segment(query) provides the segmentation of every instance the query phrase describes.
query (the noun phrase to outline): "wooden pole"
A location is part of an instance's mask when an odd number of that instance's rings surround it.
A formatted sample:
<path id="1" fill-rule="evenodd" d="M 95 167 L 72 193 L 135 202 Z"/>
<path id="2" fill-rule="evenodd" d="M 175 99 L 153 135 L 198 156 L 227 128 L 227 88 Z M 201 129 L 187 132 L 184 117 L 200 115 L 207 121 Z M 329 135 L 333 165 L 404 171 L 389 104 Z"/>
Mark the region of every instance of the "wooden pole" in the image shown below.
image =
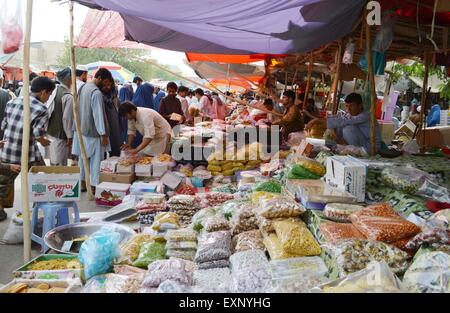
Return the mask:
<path id="1" fill-rule="evenodd" d="M 23 250 L 24 254 L 23 256 L 25 264 L 31 260 L 31 236 L 29 192 L 28 178 L 29 160 L 29 152 L 30 130 L 31 119 L 30 114 L 30 83 L 29 79 L 30 51 L 30 43 L 32 24 L 33 0 L 27 0 L 26 15 L 26 21 L 23 54 L 23 92 L 23 124 L 22 144 L 21 167 L 21 182 L 23 225 L 23 239 L 24 243 Z"/>
<path id="2" fill-rule="evenodd" d="M 337 96 L 338 86 L 341 69 L 342 60 L 344 51 L 343 46 L 343 39 L 339 40 L 339 45 L 338 50 L 336 54 L 336 66 L 335 75 L 330 93 L 332 93 L 333 97 L 332 98 L 332 110 L 333 114 L 336 114 L 338 109 L 338 102 L 339 100 Z"/>
<path id="3" fill-rule="evenodd" d="M 313 55 L 311 52 L 310 57 L 310 61 L 309 59 L 307 78 L 307 82 L 305 90 L 305 94 L 303 103 L 303 107 L 305 107 L 305 105 L 308 99 L 308 96 L 310 87 L 310 83 L 312 74 L 313 66 Z"/>
<path id="4" fill-rule="evenodd" d="M 88 162 L 86 150 L 83 137 L 81 130 L 80 120 L 78 108 L 78 97 L 76 83 L 76 61 L 75 56 L 74 33 L 74 6 L 73 1 L 69 1 L 70 25 L 70 41 L 71 53 L 70 55 L 72 71 L 72 83 L 73 105 L 73 112 L 76 130 L 80 146 L 81 153 L 81 157 L 83 161 L 88 198 L 90 201 L 94 200 L 94 196 L 92 192 L 91 184 L 90 179 L 90 170 Z"/>
<path id="5" fill-rule="evenodd" d="M 426 132 L 422 131 L 426 125 L 424 121 L 425 111 L 426 113 L 427 107 L 427 94 L 428 86 L 429 66 L 430 60 L 429 56 L 429 52 L 427 49 L 425 52 L 424 60 L 424 64 L 425 70 L 424 74 L 422 90 L 421 103 L 421 108 L 419 126 L 418 128 L 421 132 L 422 137 L 421 140 L 421 153 L 425 153 L 425 133 Z"/>
<path id="6" fill-rule="evenodd" d="M 286 67 L 285 72 L 285 90 L 289 89 L 288 88 L 288 70 Z"/>
<path id="7" fill-rule="evenodd" d="M 368 70 L 370 93 L 370 117 L 371 115 L 370 124 L 370 138 L 371 148 L 370 155 L 375 156 L 377 152 L 376 149 L 375 127 L 376 123 L 376 103 L 375 80 L 373 66 L 372 48 L 371 41 L 371 27 L 366 21 L 366 46 L 368 66 Z"/>

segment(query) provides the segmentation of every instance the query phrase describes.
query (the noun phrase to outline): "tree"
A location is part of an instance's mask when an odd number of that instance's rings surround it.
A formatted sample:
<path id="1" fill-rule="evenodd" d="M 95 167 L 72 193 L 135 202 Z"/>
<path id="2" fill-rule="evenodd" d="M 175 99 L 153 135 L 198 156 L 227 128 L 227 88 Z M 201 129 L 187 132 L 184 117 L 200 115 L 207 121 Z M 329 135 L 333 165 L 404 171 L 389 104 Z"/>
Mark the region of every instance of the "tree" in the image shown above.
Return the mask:
<path id="1" fill-rule="evenodd" d="M 398 81 L 402 77 L 410 77 L 408 76 L 417 77 L 423 79 L 425 74 L 425 68 L 424 64 L 416 61 L 409 65 L 406 65 L 395 63 L 392 70 L 391 77 L 394 83 Z M 429 66 L 429 76 L 434 75 L 444 82 L 439 87 L 440 92 L 440 96 L 445 99 L 450 100 L 450 78 L 447 73 L 444 67 L 434 66 Z"/>
<path id="2" fill-rule="evenodd" d="M 178 78 L 160 69 L 141 61 L 135 59 L 148 55 L 146 50 L 134 49 L 118 49 L 125 54 L 122 54 L 114 49 L 102 48 L 76 48 L 76 59 L 78 64 L 86 64 L 101 61 L 107 61 L 116 63 L 120 65 L 146 80 L 149 81 L 156 78 L 163 80 L 176 80 Z M 58 67 L 64 67 L 70 65 L 70 42 L 66 40 L 64 53 L 58 58 Z M 157 63 L 157 62 L 153 60 L 151 61 Z"/>

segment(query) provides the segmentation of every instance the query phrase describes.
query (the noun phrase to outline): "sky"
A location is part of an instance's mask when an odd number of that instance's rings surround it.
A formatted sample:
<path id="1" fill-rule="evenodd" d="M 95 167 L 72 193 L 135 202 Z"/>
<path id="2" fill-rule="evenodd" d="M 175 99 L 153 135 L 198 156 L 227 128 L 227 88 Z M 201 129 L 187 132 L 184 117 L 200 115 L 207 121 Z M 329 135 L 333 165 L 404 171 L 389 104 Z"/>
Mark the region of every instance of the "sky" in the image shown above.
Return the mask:
<path id="1" fill-rule="evenodd" d="M 32 32 L 31 38 L 32 42 L 47 41 L 56 41 L 63 42 L 69 35 L 70 20 L 69 17 L 69 7 L 67 3 L 60 4 L 47 0 L 34 0 Z M 153 48 L 152 51 L 152 57 L 162 64 L 177 65 L 185 76 L 196 76 L 194 72 L 188 66 L 184 64 L 185 54 L 183 53 Z M 87 13 L 89 9 L 81 5 L 75 4 L 74 13 L 75 33 L 76 37 L 80 31 L 85 19 Z M 23 11 L 25 11 L 26 0 L 11 0 L 14 1 L 21 1 Z"/>

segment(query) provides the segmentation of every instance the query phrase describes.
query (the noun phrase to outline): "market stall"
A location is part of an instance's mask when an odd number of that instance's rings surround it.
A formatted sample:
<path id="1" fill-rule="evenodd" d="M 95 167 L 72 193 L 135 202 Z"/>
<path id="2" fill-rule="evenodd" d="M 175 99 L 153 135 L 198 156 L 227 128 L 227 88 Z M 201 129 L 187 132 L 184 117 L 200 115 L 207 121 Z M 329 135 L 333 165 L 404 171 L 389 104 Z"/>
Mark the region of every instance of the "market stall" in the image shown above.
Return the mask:
<path id="1" fill-rule="evenodd" d="M 104 206 L 106 210 L 77 224 L 70 224 L 58 227 L 42 236 L 53 253 L 42 255 L 14 271 L 15 279 L 0 290 L 9 293 L 81 292 L 86 293 L 222 293 L 351 292 L 449 292 L 448 278 L 450 274 L 450 213 L 449 206 L 450 166 L 448 149 L 442 149 L 432 157 L 407 155 L 394 160 L 367 156 L 367 152 L 346 146 L 328 147 L 322 133 L 311 132 L 287 148 L 268 149 L 274 144 L 258 136 L 247 142 L 234 138 L 235 129 L 256 126 L 238 111 L 234 119 L 208 121 L 182 127 L 172 145 L 172 153 L 149 157 L 123 153 L 120 157 L 105 159 L 101 165 L 101 184 L 97 187 L 95 198 L 97 205 Z M 320 56 L 326 56 L 326 48 L 316 55 L 309 53 L 300 65 L 309 60 L 306 69 L 309 81 Z M 129 32 L 133 29 L 130 16 L 124 16 Z M 120 11 L 121 4 L 111 4 L 108 8 Z M 91 6 L 95 1 L 78 1 Z M 151 24 L 143 19 L 135 23 Z M 335 88 L 340 76 L 336 73 Z"/>

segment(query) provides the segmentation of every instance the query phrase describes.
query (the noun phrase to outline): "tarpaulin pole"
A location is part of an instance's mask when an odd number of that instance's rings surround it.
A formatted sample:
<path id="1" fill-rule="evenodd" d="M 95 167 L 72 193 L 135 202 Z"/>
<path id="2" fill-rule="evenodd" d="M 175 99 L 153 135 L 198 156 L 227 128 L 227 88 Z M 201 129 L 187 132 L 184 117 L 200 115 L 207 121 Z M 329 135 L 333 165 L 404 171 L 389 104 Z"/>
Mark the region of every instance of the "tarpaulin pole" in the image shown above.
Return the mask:
<path id="1" fill-rule="evenodd" d="M 311 52 L 310 57 L 310 58 L 308 66 L 307 80 L 307 84 L 305 90 L 305 94 L 303 104 L 303 108 L 306 108 L 306 103 L 308 99 L 308 96 L 310 87 L 310 83 L 312 74 L 313 66 L 313 55 Z"/>
<path id="2" fill-rule="evenodd" d="M 22 144 L 21 167 L 21 178 L 22 208 L 23 220 L 24 262 L 26 263 L 31 260 L 31 236 L 29 192 L 28 178 L 29 160 L 30 124 L 31 124 L 30 109 L 30 80 L 29 82 L 30 71 L 29 67 L 30 63 L 30 45 L 32 22 L 33 0 L 27 0 L 24 44 L 23 67 L 23 92 L 23 125 Z"/>
<path id="3" fill-rule="evenodd" d="M 73 105 L 73 112 L 76 130 L 80 147 L 81 153 L 81 157 L 83 161 L 86 185 L 88 196 L 89 201 L 95 200 L 92 191 L 90 179 L 90 170 L 85 147 L 83 135 L 82 136 L 78 107 L 78 97 L 76 83 L 76 61 L 74 39 L 74 6 L 73 1 L 69 1 L 70 25 L 70 55 L 72 71 L 72 83 Z"/>
<path id="4" fill-rule="evenodd" d="M 428 50 L 425 51 L 424 60 L 424 65 L 425 69 L 422 89 L 421 104 L 420 120 L 418 128 L 421 133 L 422 139 L 421 137 L 421 142 L 420 144 L 422 153 L 425 152 L 425 136 L 424 125 L 426 128 L 426 123 L 424 120 L 425 113 L 427 110 L 427 97 L 428 85 L 429 67 L 430 59 Z"/>
<path id="5" fill-rule="evenodd" d="M 333 95 L 332 100 L 332 105 L 333 103 L 332 110 L 333 114 L 336 114 L 338 109 L 339 102 L 338 95 L 338 87 L 341 70 L 342 59 L 343 57 L 344 51 L 343 44 L 344 46 L 343 39 L 339 40 L 339 44 L 337 54 L 336 66 L 335 75 L 333 82 L 332 89 L 331 91 Z"/>
<path id="6" fill-rule="evenodd" d="M 371 148 L 370 155 L 375 156 L 377 152 L 376 149 L 375 127 L 376 123 L 376 100 L 375 81 L 373 65 L 372 47 L 371 38 L 371 26 L 366 22 L 366 46 L 368 67 L 368 71 L 370 91 L 370 140 Z"/>

